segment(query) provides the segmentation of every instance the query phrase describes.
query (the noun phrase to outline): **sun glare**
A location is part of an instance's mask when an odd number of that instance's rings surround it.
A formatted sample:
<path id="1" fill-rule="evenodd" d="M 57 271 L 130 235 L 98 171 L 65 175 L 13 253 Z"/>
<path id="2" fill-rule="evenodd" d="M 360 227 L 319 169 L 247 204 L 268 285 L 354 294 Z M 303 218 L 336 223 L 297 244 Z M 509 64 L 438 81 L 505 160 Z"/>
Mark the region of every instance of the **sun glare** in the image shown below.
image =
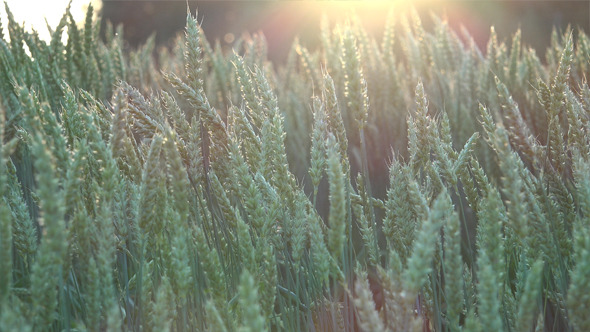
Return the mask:
<path id="1" fill-rule="evenodd" d="M 386 22 L 388 14 L 392 14 L 396 17 L 401 14 L 406 13 L 412 8 L 416 9 L 426 7 L 430 5 L 443 3 L 443 0 L 377 0 L 373 1 L 307 1 L 300 5 L 300 2 L 296 3 L 297 10 L 300 12 L 298 16 L 326 17 L 332 23 L 343 23 L 347 20 L 352 19 L 358 19 L 364 28 L 370 33 L 379 33 L 382 29 Z"/>
<path id="2" fill-rule="evenodd" d="M 378 0 L 376 1 L 312 1 L 306 3 L 305 9 L 308 10 L 318 11 L 326 15 L 335 20 L 348 18 L 352 15 L 359 17 L 361 20 L 371 26 L 373 19 L 388 13 L 391 10 L 399 12 L 406 10 L 412 6 L 414 2 L 407 0 Z"/>
<path id="3" fill-rule="evenodd" d="M 47 28 L 47 23 L 52 29 L 58 24 L 66 9 L 70 0 L 5 0 L 16 21 L 21 24 L 24 23 L 25 28 L 28 32 L 34 30 L 38 32 L 41 39 L 50 40 L 49 32 Z M 92 3 L 96 13 L 101 5 L 101 0 L 71 0 L 71 12 L 75 20 L 79 22 L 84 20 L 88 4 Z M 3 5 L 0 14 L 0 18 L 5 34 L 7 35 L 6 27 L 8 19 Z"/>

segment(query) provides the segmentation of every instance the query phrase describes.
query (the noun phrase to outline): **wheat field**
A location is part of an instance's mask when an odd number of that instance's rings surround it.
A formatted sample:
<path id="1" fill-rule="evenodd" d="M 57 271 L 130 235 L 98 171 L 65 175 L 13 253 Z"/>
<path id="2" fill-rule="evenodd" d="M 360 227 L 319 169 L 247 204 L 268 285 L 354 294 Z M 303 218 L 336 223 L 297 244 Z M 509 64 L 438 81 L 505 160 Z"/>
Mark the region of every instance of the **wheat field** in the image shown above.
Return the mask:
<path id="1" fill-rule="evenodd" d="M 234 41 L 232 53 L 208 42 L 193 13 L 187 15 L 185 32 L 177 37 L 172 48 L 156 47 L 153 37 L 137 50 L 125 47 L 121 28 L 107 24 L 105 40 L 99 39 L 99 25 L 90 6 L 83 26 L 77 26 L 69 10 L 50 32 L 51 40 L 43 41 L 36 32 L 27 32 L 6 6 L 9 21 L 1 23 L 0 40 L 0 331 L 581 331 L 590 331 L 590 91 L 586 79 L 590 71 L 590 38 L 579 28 L 554 33 L 543 60 L 522 42 L 519 30 L 507 42 L 498 39 L 492 27 L 486 50 L 480 50 L 468 33 L 454 32 L 444 20 L 435 17 L 434 29 L 425 29 L 415 11 L 390 16 L 379 40 L 368 34 L 353 16 L 345 22 L 321 22 L 319 49 L 310 49 L 295 40 L 284 66 L 268 61 L 266 40 L 260 33 Z"/>

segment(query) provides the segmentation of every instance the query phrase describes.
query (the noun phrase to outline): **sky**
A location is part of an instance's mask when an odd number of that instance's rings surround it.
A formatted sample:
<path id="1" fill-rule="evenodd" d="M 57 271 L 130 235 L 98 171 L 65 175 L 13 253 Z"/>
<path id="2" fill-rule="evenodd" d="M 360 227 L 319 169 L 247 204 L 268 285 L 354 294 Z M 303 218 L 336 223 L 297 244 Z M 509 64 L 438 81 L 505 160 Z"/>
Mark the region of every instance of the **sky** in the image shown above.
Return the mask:
<path id="1" fill-rule="evenodd" d="M 46 19 L 50 27 L 54 28 L 62 17 L 70 0 L 5 0 L 16 21 L 22 24 L 24 21 L 26 30 L 35 29 L 43 40 L 49 40 L 49 33 L 47 29 Z M 72 0 L 71 8 L 71 12 L 75 20 L 81 22 L 84 20 L 87 7 L 91 1 L 95 9 L 101 8 L 101 0 Z M 7 23 L 7 18 L 4 6 L 0 6 L 0 20 L 4 29 L 6 29 Z"/>

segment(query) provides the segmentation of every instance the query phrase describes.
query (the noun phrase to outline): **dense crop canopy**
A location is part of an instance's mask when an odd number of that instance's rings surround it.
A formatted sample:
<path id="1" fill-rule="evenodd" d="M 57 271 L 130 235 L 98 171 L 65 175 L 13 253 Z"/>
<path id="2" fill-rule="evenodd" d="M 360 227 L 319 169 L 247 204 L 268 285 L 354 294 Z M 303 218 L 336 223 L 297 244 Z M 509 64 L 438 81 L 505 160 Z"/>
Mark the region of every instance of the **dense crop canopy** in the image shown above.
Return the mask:
<path id="1" fill-rule="evenodd" d="M 402 16 L 398 24 L 391 15 L 381 42 L 368 35 L 358 23 L 322 24 L 320 50 L 311 50 L 295 41 L 285 66 L 275 66 L 266 59 L 264 36 L 235 40 L 234 52 L 227 54 L 209 44 L 195 17 L 187 15 L 186 34 L 178 37 L 172 50 L 155 51 L 153 38 L 138 50 L 126 50 L 121 35 L 107 25 L 106 40 L 98 40 L 98 26 L 90 8 L 84 25 L 79 28 L 67 12 L 47 42 L 24 30 L 10 14 L 0 44 L 0 331 L 123 331 L 491 331 L 590 331 L 590 129 L 590 38 L 582 31 L 555 33 L 543 63 L 531 48 L 522 47 L 519 31 L 506 45 L 492 31 L 485 56 L 468 37 L 466 42 L 436 17 L 434 31 L 424 29 L 417 14 Z"/>

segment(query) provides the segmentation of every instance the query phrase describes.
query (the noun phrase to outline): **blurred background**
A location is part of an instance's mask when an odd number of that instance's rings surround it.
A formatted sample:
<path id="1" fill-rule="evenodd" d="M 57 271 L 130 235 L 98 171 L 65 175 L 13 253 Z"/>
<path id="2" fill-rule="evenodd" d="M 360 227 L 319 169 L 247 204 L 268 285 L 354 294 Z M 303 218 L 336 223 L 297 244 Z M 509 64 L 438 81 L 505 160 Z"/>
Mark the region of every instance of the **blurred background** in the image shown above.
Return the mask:
<path id="1" fill-rule="evenodd" d="M 268 41 L 270 59 L 280 62 L 284 59 L 295 36 L 299 36 L 303 44 L 311 48 L 319 41 L 318 34 L 321 16 L 325 14 L 331 22 L 340 21 L 352 10 L 360 17 L 367 29 L 379 36 L 390 8 L 397 12 L 405 12 L 411 5 L 418 11 L 426 27 L 431 24 L 431 13 L 447 19 L 450 25 L 458 32 L 463 25 L 470 33 L 483 51 L 493 24 L 500 39 L 509 38 L 520 26 L 522 33 L 523 41 L 536 49 L 542 58 L 549 43 L 552 28 L 565 29 L 568 24 L 590 32 L 590 1 L 503 1 L 451 0 L 407 1 L 285 1 L 281 2 L 261 1 L 188 1 L 192 13 L 198 8 L 199 20 L 210 41 L 219 40 L 226 45 L 245 32 L 262 32 Z M 123 23 L 125 27 L 125 37 L 132 46 L 142 42 L 155 30 L 157 42 L 163 43 L 184 27 L 187 1 L 138 1 L 102 0 L 102 16 L 115 24 Z"/>
<path id="2" fill-rule="evenodd" d="M 124 37 L 132 48 L 142 43 L 152 34 L 156 32 L 156 42 L 164 46 L 184 27 L 188 2 L 192 14 L 198 8 L 199 20 L 210 42 L 220 39 L 222 46 L 228 46 L 245 32 L 253 33 L 262 32 L 268 41 L 270 59 L 277 62 L 283 61 L 290 46 L 296 35 L 309 49 L 319 42 L 318 34 L 321 16 L 325 14 L 331 22 L 342 21 L 352 10 L 358 15 L 367 29 L 379 38 L 389 9 L 393 8 L 395 12 L 405 12 L 411 5 L 417 10 L 427 28 L 431 23 L 431 13 L 447 19 L 450 25 L 458 32 L 462 26 L 466 28 L 483 51 L 489 35 L 490 26 L 494 25 L 500 39 L 508 39 L 520 26 L 522 33 L 523 41 L 536 49 L 542 59 L 549 43 L 551 28 L 565 29 L 568 24 L 590 32 L 590 1 L 495 1 L 483 0 L 363 1 L 196 1 L 176 0 L 156 1 L 144 0 L 71 0 L 71 9 L 75 18 L 83 22 L 86 7 L 91 1 L 97 13 L 106 21 L 124 25 Z M 37 30 L 43 38 L 48 38 L 46 24 L 52 27 L 56 26 L 70 0 L 6 0 L 18 23 L 25 22 L 28 28 Z M 2 9 L 0 20 L 6 23 L 6 14 Z"/>

